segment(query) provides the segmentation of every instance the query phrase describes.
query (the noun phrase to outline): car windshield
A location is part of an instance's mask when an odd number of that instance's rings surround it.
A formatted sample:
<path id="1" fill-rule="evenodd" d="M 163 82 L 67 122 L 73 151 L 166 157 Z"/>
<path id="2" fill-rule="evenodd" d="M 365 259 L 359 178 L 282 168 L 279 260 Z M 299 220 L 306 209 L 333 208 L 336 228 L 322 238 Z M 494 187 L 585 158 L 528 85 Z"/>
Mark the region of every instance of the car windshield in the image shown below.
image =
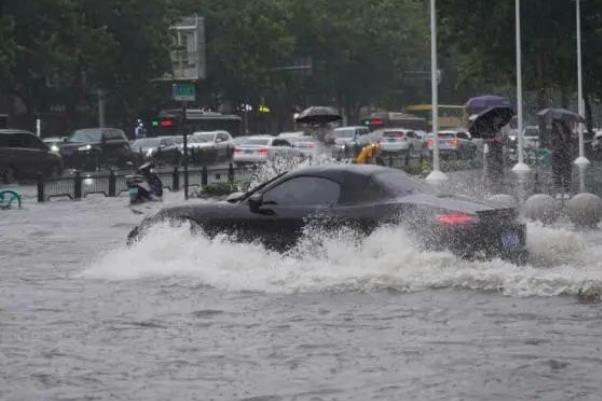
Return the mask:
<path id="1" fill-rule="evenodd" d="M 189 141 L 196 143 L 204 143 L 213 142 L 215 137 L 215 133 L 196 133 L 191 136 L 191 140 Z"/>
<path id="2" fill-rule="evenodd" d="M 137 148 L 157 147 L 161 144 L 161 139 L 157 138 L 147 138 L 145 139 L 140 139 L 135 141 L 132 145 L 132 147 Z"/>
<path id="3" fill-rule="evenodd" d="M 353 138 L 355 133 L 355 130 L 353 129 L 343 129 L 339 130 L 335 130 L 334 133 L 337 138 Z"/>
<path id="4" fill-rule="evenodd" d="M 102 130 L 90 129 L 81 129 L 83 130 L 78 130 L 74 132 L 70 139 L 71 142 L 82 143 L 94 143 L 101 142 L 102 138 Z"/>

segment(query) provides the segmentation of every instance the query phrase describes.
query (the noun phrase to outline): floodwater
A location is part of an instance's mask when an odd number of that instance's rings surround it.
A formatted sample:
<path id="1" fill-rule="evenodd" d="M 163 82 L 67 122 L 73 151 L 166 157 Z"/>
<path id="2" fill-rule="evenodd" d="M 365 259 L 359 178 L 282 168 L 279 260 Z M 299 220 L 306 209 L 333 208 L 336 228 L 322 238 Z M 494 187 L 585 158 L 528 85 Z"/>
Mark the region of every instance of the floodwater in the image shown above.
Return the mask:
<path id="1" fill-rule="evenodd" d="M 344 230 L 330 235 L 310 231 L 294 253 L 286 256 L 270 253 L 257 244 L 232 244 L 224 238 L 191 237 L 185 228 L 156 227 L 142 243 L 127 249 L 124 236 L 142 218 L 126 208 L 127 198 L 89 198 L 78 202 L 56 201 L 37 205 L 30 188 L 22 188 L 28 195 L 22 210 L 0 211 L 0 400 L 244 400 L 248 401 L 313 400 L 602 400 L 602 313 L 600 304 L 581 297 L 580 293 L 598 294 L 602 286 L 602 235 L 599 231 L 575 232 L 565 222 L 551 228 L 529 224 L 530 264 L 519 267 L 500 261 L 466 262 L 447 253 L 423 252 L 401 228 L 382 228 L 362 242 Z M 168 194 L 166 204 L 178 201 L 179 195 Z"/>

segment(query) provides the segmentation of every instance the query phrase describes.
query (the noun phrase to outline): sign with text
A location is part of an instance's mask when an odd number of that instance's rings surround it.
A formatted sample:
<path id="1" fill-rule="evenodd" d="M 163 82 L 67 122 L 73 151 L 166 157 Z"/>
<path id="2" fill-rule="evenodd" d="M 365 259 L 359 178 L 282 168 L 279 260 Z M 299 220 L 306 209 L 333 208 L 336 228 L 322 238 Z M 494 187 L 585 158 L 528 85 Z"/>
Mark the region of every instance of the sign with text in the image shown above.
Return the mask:
<path id="1" fill-rule="evenodd" d="M 196 101 L 196 87 L 194 83 L 186 82 L 182 83 L 174 83 L 172 86 L 172 96 L 174 100 L 179 101 Z"/>

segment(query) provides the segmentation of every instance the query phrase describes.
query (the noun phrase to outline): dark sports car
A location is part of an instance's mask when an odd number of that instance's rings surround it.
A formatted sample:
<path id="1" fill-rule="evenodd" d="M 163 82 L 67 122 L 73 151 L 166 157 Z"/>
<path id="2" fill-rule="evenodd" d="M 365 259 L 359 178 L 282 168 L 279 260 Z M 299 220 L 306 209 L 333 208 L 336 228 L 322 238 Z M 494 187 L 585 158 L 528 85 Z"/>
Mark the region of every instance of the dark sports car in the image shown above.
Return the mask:
<path id="1" fill-rule="evenodd" d="M 440 194 L 423 181 L 412 177 L 399 170 L 371 165 L 337 165 L 304 168 L 282 174 L 244 194 L 237 194 L 224 202 L 209 204 L 197 204 L 166 208 L 145 220 L 129 234 L 129 242 L 136 241 L 150 225 L 164 220 L 189 222 L 193 228 L 201 229 L 210 236 L 225 232 L 242 241 L 260 241 L 268 248 L 282 250 L 290 248 L 302 234 L 306 225 L 316 223 L 328 229 L 344 226 L 354 228 L 365 234 L 384 224 L 403 224 L 427 248 L 447 248 L 462 256 L 473 257 L 499 256 L 520 262 L 525 256 L 526 226 L 517 221 L 517 211 L 501 205 L 460 196 Z"/>

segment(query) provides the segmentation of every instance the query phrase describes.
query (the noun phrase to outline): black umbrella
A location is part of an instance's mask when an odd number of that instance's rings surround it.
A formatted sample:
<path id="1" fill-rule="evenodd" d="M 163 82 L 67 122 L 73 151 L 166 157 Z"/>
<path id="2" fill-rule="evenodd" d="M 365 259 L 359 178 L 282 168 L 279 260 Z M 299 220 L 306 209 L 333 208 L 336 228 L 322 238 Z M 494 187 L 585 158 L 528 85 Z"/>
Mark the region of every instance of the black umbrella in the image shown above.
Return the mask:
<path id="1" fill-rule="evenodd" d="M 494 107 L 512 107 L 513 103 L 508 99 L 504 97 L 493 95 L 484 95 L 476 97 L 470 98 L 467 102 L 465 106 L 470 113 L 479 113 L 484 111 L 489 108 Z"/>
<path id="2" fill-rule="evenodd" d="M 296 117 L 296 121 L 300 123 L 317 124 L 323 124 L 327 123 L 341 120 L 342 118 L 338 111 L 332 107 L 320 106 L 313 106 L 304 110 Z"/>
<path id="3" fill-rule="evenodd" d="M 514 115 L 514 111 L 512 107 L 506 107 L 499 106 L 495 107 L 490 107 L 475 115 L 471 116 L 472 121 L 470 126 L 469 131 L 473 138 L 482 138 L 489 139 L 495 137 L 496 134 L 501 128 L 509 123 Z"/>
<path id="4" fill-rule="evenodd" d="M 547 108 L 538 112 L 537 115 L 542 118 L 549 122 L 555 120 L 559 120 L 569 122 L 576 122 L 585 123 L 585 119 L 578 114 L 566 109 L 558 108 Z"/>

